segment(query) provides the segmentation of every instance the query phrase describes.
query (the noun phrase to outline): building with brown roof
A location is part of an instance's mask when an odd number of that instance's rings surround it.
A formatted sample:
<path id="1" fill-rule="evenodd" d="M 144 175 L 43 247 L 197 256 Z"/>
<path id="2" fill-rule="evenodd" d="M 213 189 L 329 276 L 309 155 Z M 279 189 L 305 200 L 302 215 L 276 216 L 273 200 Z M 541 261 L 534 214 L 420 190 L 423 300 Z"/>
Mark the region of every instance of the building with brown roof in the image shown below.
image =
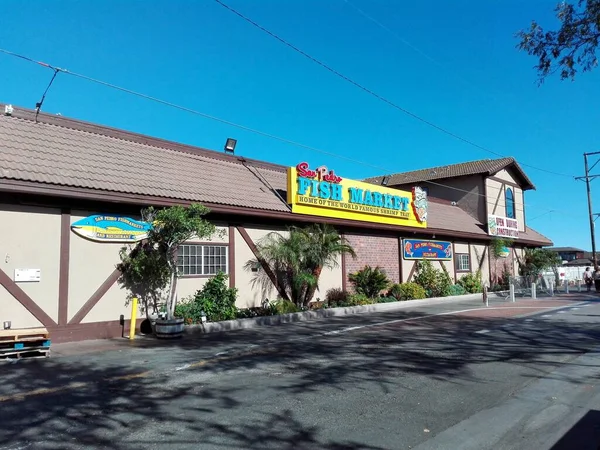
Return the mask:
<path id="1" fill-rule="evenodd" d="M 212 210 L 209 217 L 225 234 L 208 242 L 190 242 L 181 249 L 180 297 L 194 293 L 217 269 L 227 272 L 231 284 L 239 289 L 238 307 L 258 306 L 265 297 L 274 298 L 277 293 L 259 291 L 252 282 L 253 274 L 244 269 L 244 264 L 255 256 L 257 240 L 272 231 L 285 232 L 286 226 L 322 222 L 333 224 L 351 243 L 359 256 L 340 260 L 339 268 L 323 271 L 318 296 L 322 298 L 330 287 L 347 287 L 347 275 L 367 264 L 382 266 L 396 283 L 411 280 L 417 259 L 426 257 L 445 267 L 454 279 L 479 269 L 485 282 L 496 276 L 497 261 L 490 256 L 489 243 L 494 236 L 511 236 L 515 243 L 500 264 L 516 272 L 516 259 L 526 247 L 552 246 L 552 242 L 527 226 L 524 192 L 535 187 L 513 159 L 487 160 L 394 175 L 371 178 L 365 182 L 343 179 L 311 166 L 292 168 L 177 143 L 40 112 L 36 120 L 35 111 L 14 107 L 11 113 L 0 116 L 0 228 L 3 238 L 3 263 L 0 270 L 1 321 L 11 321 L 13 328 L 46 326 L 57 341 L 116 336 L 121 334 L 120 316 L 130 317 L 125 294 L 116 283 L 119 274 L 115 267 L 123 241 L 135 235 L 140 208 L 151 205 L 162 206 L 200 202 Z M 120 243 L 111 230 L 100 233 L 90 224 L 99 217 L 112 222 L 120 232 Z"/>

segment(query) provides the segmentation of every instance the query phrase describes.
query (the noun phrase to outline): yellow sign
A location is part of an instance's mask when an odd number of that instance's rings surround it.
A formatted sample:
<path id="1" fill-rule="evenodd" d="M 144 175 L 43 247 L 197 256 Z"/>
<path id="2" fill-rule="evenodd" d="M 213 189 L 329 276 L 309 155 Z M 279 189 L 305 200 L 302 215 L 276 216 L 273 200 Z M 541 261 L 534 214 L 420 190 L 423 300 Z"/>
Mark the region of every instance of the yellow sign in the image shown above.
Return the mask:
<path id="1" fill-rule="evenodd" d="M 394 189 L 363 182 L 341 178 L 323 166 L 311 170 L 308 164 L 303 162 L 294 167 L 288 168 L 288 178 L 287 201 L 291 205 L 293 213 L 388 224 L 422 228 L 427 228 L 427 212 L 428 208 L 426 191 L 418 187 L 413 188 L 412 192 Z"/>

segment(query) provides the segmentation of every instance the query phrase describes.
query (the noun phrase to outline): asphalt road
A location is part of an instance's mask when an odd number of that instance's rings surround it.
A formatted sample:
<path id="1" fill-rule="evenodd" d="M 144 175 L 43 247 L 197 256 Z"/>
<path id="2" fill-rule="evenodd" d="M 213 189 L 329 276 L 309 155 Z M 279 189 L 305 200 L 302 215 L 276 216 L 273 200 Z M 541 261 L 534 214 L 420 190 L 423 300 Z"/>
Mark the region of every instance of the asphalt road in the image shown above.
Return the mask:
<path id="1" fill-rule="evenodd" d="M 597 450 L 600 445 L 600 345 L 600 303 L 585 297 L 582 302 L 523 318 L 494 317 L 493 311 L 463 311 L 481 307 L 476 303 L 438 305 L 390 313 L 362 315 L 205 336 L 169 343 L 141 340 L 119 350 L 0 365 L 0 449 L 301 449 L 476 449 Z"/>

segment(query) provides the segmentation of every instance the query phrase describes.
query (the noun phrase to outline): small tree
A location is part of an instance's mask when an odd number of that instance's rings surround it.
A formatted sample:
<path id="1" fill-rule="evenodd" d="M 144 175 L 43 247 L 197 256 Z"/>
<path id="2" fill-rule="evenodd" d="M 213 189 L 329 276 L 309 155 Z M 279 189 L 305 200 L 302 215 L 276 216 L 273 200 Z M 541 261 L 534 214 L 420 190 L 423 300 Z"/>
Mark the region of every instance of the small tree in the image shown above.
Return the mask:
<path id="1" fill-rule="evenodd" d="M 561 264 L 561 261 L 559 255 L 551 250 L 539 248 L 526 248 L 522 259 L 517 256 L 520 274 L 525 277 L 528 284 L 530 284 L 540 276 L 545 271 Z"/>
<path id="2" fill-rule="evenodd" d="M 252 282 L 261 285 L 265 295 L 272 287 L 271 279 L 265 271 L 257 270 L 262 264 L 267 264 L 270 270 L 275 277 L 280 296 L 295 303 L 300 308 L 308 305 L 317 289 L 321 273 L 324 268 L 332 268 L 338 266 L 337 258 L 343 254 L 355 255 L 354 251 L 332 226 L 328 225 L 316 224 L 304 228 L 290 227 L 288 236 L 275 232 L 270 233 L 258 242 L 257 247 L 262 261 L 255 259 L 248 261 L 245 265 L 246 270 L 256 272 Z"/>
<path id="3" fill-rule="evenodd" d="M 416 261 L 416 274 L 413 281 L 424 288 L 429 298 L 430 297 L 442 297 L 450 295 L 450 287 L 452 286 L 452 282 L 448 272 L 444 265 L 442 263 L 442 270 L 437 270 L 429 260 Z"/>
<path id="4" fill-rule="evenodd" d="M 164 289 L 168 286 L 170 278 L 169 264 L 164 260 L 165 255 L 156 251 L 148 241 L 139 242 L 132 250 L 129 246 L 121 248 L 120 253 L 121 264 L 116 265 L 121 274 L 117 282 L 128 290 L 127 304 L 136 296 L 140 301 L 140 309 L 149 318 L 151 312 L 157 315 Z"/>
<path id="5" fill-rule="evenodd" d="M 179 205 L 163 209 L 147 208 L 141 211 L 143 220 L 153 225 L 145 242 L 138 245 L 130 252 L 123 248 L 120 254 L 122 262 L 117 266 L 122 273 L 119 281 L 133 293 L 140 295 L 144 302 L 151 301 L 156 312 L 158 302 L 167 288 L 166 303 L 167 319 L 173 319 L 177 292 L 177 254 L 179 246 L 194 237 L 201 239 L 211 237 L 216 231 L 216 227 L 202 217 L 210 211 L 205 207 L 199 204 L 193 204 L 188 207 Z"/>

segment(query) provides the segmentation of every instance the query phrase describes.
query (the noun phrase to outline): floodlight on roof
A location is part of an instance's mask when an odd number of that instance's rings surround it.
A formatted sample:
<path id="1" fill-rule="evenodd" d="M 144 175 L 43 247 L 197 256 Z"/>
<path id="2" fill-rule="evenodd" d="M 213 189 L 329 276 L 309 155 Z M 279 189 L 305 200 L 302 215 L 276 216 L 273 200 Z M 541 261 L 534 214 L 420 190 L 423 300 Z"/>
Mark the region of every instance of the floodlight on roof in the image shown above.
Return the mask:
<path id="1" fill-rule="evenodd" d="M 235 154 L 234 153 L 234 152 L 237 142 L 237 140 L 232 138 L 227 138 L 224 149 L 225 153 Z"/>

